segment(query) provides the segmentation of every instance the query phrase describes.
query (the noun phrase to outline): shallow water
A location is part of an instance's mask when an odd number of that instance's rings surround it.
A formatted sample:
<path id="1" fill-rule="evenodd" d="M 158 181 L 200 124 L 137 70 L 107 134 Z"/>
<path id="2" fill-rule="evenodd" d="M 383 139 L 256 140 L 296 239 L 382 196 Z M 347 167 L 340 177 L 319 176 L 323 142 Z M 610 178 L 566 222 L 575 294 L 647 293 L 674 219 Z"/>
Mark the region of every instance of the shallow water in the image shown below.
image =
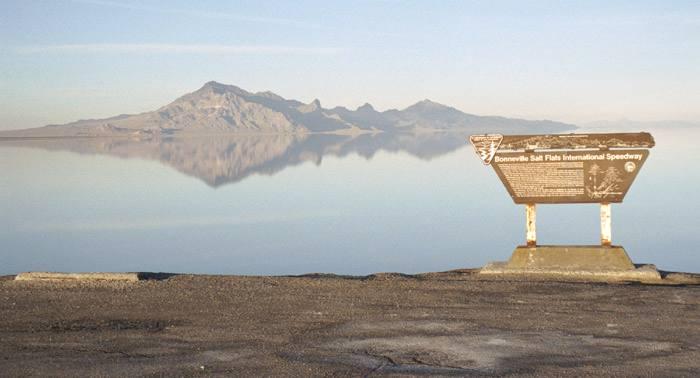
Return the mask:
<path id="1" fill-rule="evenodd" d="M 506 260 L 524 237 L 524 208 L 514 204 L 491 168 L 482 165 L 462 134 L 366 135 L 358 136 L 254 136 L 231 138 L 198 138 L 139 141 L 116 139 L 0 142 L 0 275 L 25 271 L 153 271 L 236 274 L 296 274 L 314 272 L 353 274 L 392 271 L 410 273 L 480 266 L 493 260 Z M 695 251 L 700 239 L 700 205 L 695 195 L 700 179 L 698 141 L 700 129 L 678 128 L 651 131 L 657 143 L 622 205 L 613 205 L 613 243 L 623 245 L 636 263 L 655 263 L 660 269 L 700 272 L 700 259 Z M 599 242 L 598 205 L 543 205 L 538 207 L 538 241 L 542 244 L 595 244 Z"/>

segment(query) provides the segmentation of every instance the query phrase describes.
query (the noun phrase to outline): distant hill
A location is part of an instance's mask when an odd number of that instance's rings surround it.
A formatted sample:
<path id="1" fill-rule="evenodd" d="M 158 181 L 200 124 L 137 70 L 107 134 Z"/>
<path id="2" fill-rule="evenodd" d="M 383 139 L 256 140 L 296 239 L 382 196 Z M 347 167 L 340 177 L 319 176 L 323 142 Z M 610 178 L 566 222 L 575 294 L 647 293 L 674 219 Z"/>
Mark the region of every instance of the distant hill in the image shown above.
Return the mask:
<path id="1" fill-rule="evenodd" d="M 480 116 L 464 113 L 454 108 L 426 100 L 417 103 L 402 110 L 377 111 L 368 103 L 355 110 L 339 107 L 325 110 L 317 99 L 308 104 L 293 100 L 289 100 L 271 92 L 252 93 L 232 85 L 227 85 L 211 81 L 195 92 L 189 93 L 154 111 L 132 115 L 122 115 L 106 119 L 82 120 L 62 125 L 51 125 L 38 128 L 0 132 L 0 137 L 69 137 L 92 136 L 135 136 L 221 134 L 225 133 L 244 134 L 338 133 L 378 132 L 457 131 L 488 132 L 527 132 L 550 133 L 575 129 L 574 125 L 551 121 L 532 121 L 490 116 Z"/>

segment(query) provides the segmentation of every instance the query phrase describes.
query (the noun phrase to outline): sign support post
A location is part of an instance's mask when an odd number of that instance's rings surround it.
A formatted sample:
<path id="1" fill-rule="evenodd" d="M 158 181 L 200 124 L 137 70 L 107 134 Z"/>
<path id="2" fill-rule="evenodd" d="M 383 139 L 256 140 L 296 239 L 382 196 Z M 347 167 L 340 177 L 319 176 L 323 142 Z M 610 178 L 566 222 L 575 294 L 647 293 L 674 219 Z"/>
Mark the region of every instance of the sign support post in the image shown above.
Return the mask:
<path id="1" fill-rule="evenodd" d="M 611 203 L 601 203 L 600 208 L 601 235 L 601 245 L 607 247 L 612 246 L 612 240 L 611 233 L 612 235 L 611 214 Z"/>
<path id="2" fill-rule="evenodd" d="M 536 205 L 533 203 L 526 204 L 526 245 L 529 247 L 535 247 L 537 243 L 536 242 Z"/>

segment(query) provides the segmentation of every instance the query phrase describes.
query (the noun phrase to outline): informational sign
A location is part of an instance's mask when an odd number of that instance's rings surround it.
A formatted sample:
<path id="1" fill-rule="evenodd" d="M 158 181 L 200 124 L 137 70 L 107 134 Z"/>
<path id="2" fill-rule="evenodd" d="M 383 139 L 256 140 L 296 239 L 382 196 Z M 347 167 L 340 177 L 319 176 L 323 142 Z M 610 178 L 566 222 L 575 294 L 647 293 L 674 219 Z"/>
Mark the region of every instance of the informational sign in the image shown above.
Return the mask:
<path id="1" fill-rule="evenodd" d="M 490 163 L 516 203 L 578 203 L 621 202 L 648 155 L 648 150 L 639 150 L 621 151 L 567 151 L 498 153 Z"/>
<path id="2" fill-rule="evenodd" d="M 477 135 L 470 137 L 476 151 L 484 163 L 492 166 L 515 202 L 519 204 L 552 203 L 621 203 L 650 152 L 646 149 L 654 146 L 654 140 L 649 133 L 618 133 L 616 134 L 582 134 L 503 136 L 495 134 Z"/>

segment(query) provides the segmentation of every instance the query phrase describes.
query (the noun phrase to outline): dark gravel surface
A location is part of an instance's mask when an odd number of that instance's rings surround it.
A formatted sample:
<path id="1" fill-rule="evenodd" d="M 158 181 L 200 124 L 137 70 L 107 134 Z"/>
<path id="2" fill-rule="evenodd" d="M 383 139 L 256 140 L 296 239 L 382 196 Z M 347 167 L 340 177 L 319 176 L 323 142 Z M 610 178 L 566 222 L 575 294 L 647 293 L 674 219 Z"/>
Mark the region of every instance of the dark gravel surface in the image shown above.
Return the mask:
<path id="1" fill-rule="evenodd" d="M 55 376 L 213 375 L 354 376 L 374 375 L 679 376 L 700 376 L 700 286 L 582 283 L 479 278 L 470 270 L 412 276 L 385 273 L 362 278 L 316 275 L 297 277 L 260 277 L 179 275 L 129 283 L 27 282 L 0 279 L 0 376 L 48 375 Z"/>

